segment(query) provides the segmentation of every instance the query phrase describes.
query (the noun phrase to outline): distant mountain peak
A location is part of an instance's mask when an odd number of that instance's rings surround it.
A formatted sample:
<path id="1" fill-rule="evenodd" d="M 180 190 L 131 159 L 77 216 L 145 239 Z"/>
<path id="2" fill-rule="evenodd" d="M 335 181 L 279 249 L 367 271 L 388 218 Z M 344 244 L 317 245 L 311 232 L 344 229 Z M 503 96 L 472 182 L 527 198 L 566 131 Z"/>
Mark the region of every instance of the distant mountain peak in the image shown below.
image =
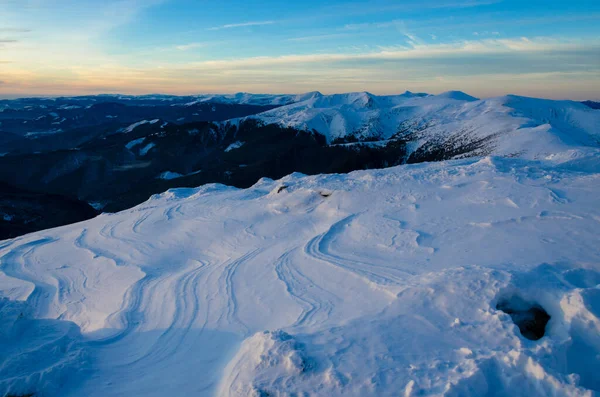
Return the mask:
<path id="1" fill-rule="evenodd" d="M 320 97 L 325 96 L 319 91 L 312 91 L 299 95 L 301 96 L 305 96 Z"/>
<path id="2" fill-rule="evenodd" d="M 411 91 L 407 90 L 402 94 L 399 95 L 402 97 L 412 98 L 415 97 L 425 97 L 431 95 L 427 93 L 415 93 Z"/>
<path id="3" fill-rule="evenodd" d="M 447 91 L 437 95 L 437 97 L 451 99 L 466 101 L 476 101 L 480 99 L 467 94 L 464 92 L 456 90 L 450 90 L 452 91 Z"/>

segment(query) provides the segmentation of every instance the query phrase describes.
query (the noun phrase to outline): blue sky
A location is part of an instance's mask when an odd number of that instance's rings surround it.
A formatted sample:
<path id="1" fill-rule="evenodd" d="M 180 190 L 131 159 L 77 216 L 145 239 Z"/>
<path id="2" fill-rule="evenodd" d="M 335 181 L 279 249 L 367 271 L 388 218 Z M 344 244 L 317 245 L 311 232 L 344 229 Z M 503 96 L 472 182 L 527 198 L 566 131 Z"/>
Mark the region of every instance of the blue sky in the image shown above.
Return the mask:
<path id="1" fill-rule="evenodd" d="M 359 91 L 387 94 L 409 90 L 435 93 L 458 88 L 481 97 L 512 93 L 553 98 L 600 99 L 600 2 L 588 0 L 517 1 L 513 0 L 449 0 L 303 1 L 101 0 L 0 0 L 0 96 L 63 95 L 114 92 L 139 94 L 155 92 L 181 94 L 212 92 L 302 92 L 319 90 L 325 93 Z"/>

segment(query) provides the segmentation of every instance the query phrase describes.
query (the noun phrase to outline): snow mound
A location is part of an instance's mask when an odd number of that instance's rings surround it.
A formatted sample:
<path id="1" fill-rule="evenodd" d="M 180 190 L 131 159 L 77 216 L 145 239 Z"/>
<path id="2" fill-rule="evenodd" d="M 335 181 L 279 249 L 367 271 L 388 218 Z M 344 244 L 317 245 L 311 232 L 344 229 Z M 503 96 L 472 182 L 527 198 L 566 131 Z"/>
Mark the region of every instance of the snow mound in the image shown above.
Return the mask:
<path id="1" fill-rule="evenodd" d="M 522 396 L 590 396 L 600 391 L 597 373 L 600 369 L 600 255 L 598 250 L 600 175 L 600 153 L 592 152 L 556 161 L 490 157 L 403 166 L 338 175 L 290 175 L 277 181 L 264 178 L 246 190 L 215 184 L 166 191 L 129 210 L 0 242 L 0 352 L 0 393 L 100 397 L 120 395 L 163 396 L 167 394 L 241 396 L 255 395 L 386 396 L 478 396 L 492 394 Z M 539 341 L 525 338 L 509 314 L 497 309 L 500 302 L 522 302 L 542 307 L 550 318 Z"/>
<path id="2" fill-rule="evenodd" d="M 556 292 L 556 286 L 573 292 L 572 286 L 559 284 L 552 288 L 545 281 L 530 283 L 537 277 L 559 279 L 564 273 L 557 269 L 540 266 L 525 274 L 472 267 L 462 267 L 412 278 L 412 285 L 400 292 L 397 299 L 377 315 L 369 315 L 340 326 L 313 334 L 293 336 L 281 331 L 256 334 L 245 341 L 235 357 L 226 368 L 219 394 L 225 396 L 303 395 L 318 391 L 319 395 L 335 396 L 394 395 L 430 395 L 479 396 L 491 393 L 524 396 L 531 395 L 584 396 L 590 393 L 577 384 L 593 388 L 597 386 L 591 370 L 585 371 L 585 364 L 597 368 L 592 362 L 599 349 L 588 352 L 581 351 L 561 334 L 569 331 L 570 324 L 556 308 L 556 315 L 562 317 L 552 325 L 553 338 L 536 345 L 519 336 L 508 316 L 490 306 L 504 290 L 512 289 L 541 298 L 544 290 Z M 586 341 L 576 340 L 575 344 L 594 343 L 598 337 L 590 329 L 583 337 Z M 568 356 L 577 356 L 582 362 L 571 360 Z M 522 284 L 522 278 L 530 279 L 528 285 Z M 567 358 L 562 360 L 553 355 Z"/>
<path id="3" fill-rule="evenodd" d="M 88 355 L 83 347 L 78 327 L 74 324 L 64 321 L 48 319 L 36 319 L 33 315 L 34 308 L 21 301 L 14 301 L 0 297 L 0 350 L 3 354 L 0 358 L 0 395 L 60 395 L 62 390 L 77 383 L 78 377 L 84 377 L 88 375 Z"/>
<path id="4" fill-rule="evenodd" d="M 290 385 L 290 378 L 305 376 L 312 369 L 314 364 L 304 356 L 301 345 L 290 335 L 282 331 L 269 332 L 265 330 L 244 341 L 236 356 L 228 366 L 224 378 L 223 389 L 219 391 L 218 395 L 223 396 L 231 395 L 240 396 L 259 396 L 268 395 L 276 390 L 286 390 Z"/>

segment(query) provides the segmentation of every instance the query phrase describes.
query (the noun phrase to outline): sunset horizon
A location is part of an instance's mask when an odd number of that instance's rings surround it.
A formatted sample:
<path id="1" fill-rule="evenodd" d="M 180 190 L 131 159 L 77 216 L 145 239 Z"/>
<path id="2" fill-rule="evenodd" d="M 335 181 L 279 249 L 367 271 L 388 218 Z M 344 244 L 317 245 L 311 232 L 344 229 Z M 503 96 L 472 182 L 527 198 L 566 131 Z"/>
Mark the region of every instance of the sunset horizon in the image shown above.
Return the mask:
<path id="1" fill-rule="evenodd" d="M 539 2 L 533 1 L 524 6 L 515 0 L 451 0 L 350 2 L 339 0 L 323 5 L 316 1 L 284 4 L 275 1 L 247 2 L 235 1 L 209 7 L 204 3 L 187 0 L 109 0 L 104 2 L 64 0 L 20 0 L 0 2 L 0 97 L 9 98 L 32 96 L 69 96 L 114 93 L 137 95 L 156 93 L 178 95 L 245 92 L 262 93 L 297 93 L 319 91 L 325 94 L 366 91 L 381 95 L 402 93 L 406 90 L 438 93 L 450 90 L 461 90 L 482 98 L 511 94 L 556 99 L 599 100 L 600 83 L 600 6 L 584 0 Z"/>

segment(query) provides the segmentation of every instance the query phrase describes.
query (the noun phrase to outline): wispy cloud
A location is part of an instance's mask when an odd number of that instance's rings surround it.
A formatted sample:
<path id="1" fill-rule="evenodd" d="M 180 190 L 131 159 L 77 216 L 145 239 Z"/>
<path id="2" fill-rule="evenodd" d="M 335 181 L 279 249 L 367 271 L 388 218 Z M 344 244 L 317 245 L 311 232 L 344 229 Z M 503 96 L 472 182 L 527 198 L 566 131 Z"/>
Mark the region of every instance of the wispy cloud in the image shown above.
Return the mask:
<path id="1" fill-rule="evenodd" d="M 186 51 L 198 48 L 206 47 L 207 45 L 207 43 L 196 42 L 197 43 L 192 43 L 180 45 L 177 45 L 175 48 L 180 51 Z"/>
<path id="2" fill-rule="evenodd" d="M 409 2 L 405 1 L 401 2 L 399 1 L 394 4 L 390 4 L 377 6 L 367 2 L 358 2 L 350 4 L 338 5 L 331 6 L 324 9 L 330 12 L 325 12 L 326 15 L 330 13 L 333 16 L 345 15 L 349 16 L 356 15 L 381 14 L 388 12 L 398 12 L 403 11 L 405 12 L 423 10 L 451 9 L 470 8 L 497 4 L 504 0 L 463 0 L 424 0 L 420 1 Z"/>
<path id="3" fill-rule="evenodd" d="M 368 30 L 389 29 L 397 27 L 399 23 L 405 24 L 413 30 L 425 30 L 430 31 L 433 27 L 437 30 L 455 30 L 461 28 L 485 29 L 495 25 L 500 25 L 493 28 L 497 29 L 489 33 L 493 35 L 499 35 L 498 27 L 533 25 L 548 24 L 557 24 L 577 22 L 596 21 L 600 21 L 600 13 L 596 12 L 592 12 L 586 13 L 581 12 L 559 15 L 526 16 L 516 18 L 511 15 L 495 14 L 481 14 L 478 18 L 474 19 L 470 17 L 457 17 L 451 16 L 436 18 L 414 20 L 410 19 L 396 19 L 379 22 L 367 23 L 347 24 L 337 28 L 338 31 L 343 30 L 359 31 L 363 32 Z M 488 31 L 476 30 L 476 32 L 480 33 L 488 34 Z"/>
<path id="4" fill-rule="evenodd" d="M 269 20 L 267 21 L 254 21 L 239 23 L 231 24 L 227 24 L 219 26 L 208 28 L 206 29 L 209 30 L 217 30 L 228 29 L 239 28 L 256 26 L 271 25 L 275 23 L 275 21 Z"/>
<path id="5" fill-rule="evenodd" d="M 82 0 L 16 0 L 12 1 L 0 0 L 0 28 L 0 32 L 9 33 L 41 33 L 35 39 L 39 41 L 45 40 L 52 41 L 77 39 L 77 40 L 99 36 L 117 27 L 125 25 L 135 20 L 142 11 L 160 5 L 169 0 L 104 0 L 100 1 Z"/>
<path id="6" fill-rule="evenodd" d="M 313 41 L 317 41 L 333 39 L 341 38 L 350 36 L 350 34 L 344 33 L 338 33 L 334 34 L 329 34 L 317 35 L 298 37 L 287 39 L 287 41 L 296 42 Z"/>
<path id="7" fill-rule="evenodd" d="M 397 46 L 393 47 L 382 47 L 377 51 L 358 53 L 323 53 L 294 55 L 250 57 L 230 60 L 222 60 L 206 61 L 190 64 L 191 68 L 206 69 L 266 68 L 281 65 L 313 64 L 320 63 L 386 60 L 431 59 L 449 57 L 459 60 L 464 57 L 514 54 L 567 53 L 571 52 L 576 53 L 583 52 L 585 48 L 591 56 L 600 53 L 600 41 L 586 42 L 575 41 L 567 42 L 544 38 L 531 39 L 524 37 L 517 39 L 494 39 L 461 41 L 453 43 L 439 44 L 420 44 L 413 41 L 418 39 L 413 36 L 410 47 Z"/>
<path id="8" fill-rule="evenodd" d="M 357 30 L 376 29 L 389 28 L 394 26 L 402 20 L 392 20 L 390 21 L 371 23 L 348 24 L 345 25 L 340 29 L 345 30 Z"/>
<path id="9" fill-rule="evenodd" d="M 0 33 L 29 33 L 33 31 L 31 29 L 21 28 L 0 28 Z"/>

